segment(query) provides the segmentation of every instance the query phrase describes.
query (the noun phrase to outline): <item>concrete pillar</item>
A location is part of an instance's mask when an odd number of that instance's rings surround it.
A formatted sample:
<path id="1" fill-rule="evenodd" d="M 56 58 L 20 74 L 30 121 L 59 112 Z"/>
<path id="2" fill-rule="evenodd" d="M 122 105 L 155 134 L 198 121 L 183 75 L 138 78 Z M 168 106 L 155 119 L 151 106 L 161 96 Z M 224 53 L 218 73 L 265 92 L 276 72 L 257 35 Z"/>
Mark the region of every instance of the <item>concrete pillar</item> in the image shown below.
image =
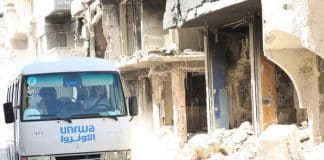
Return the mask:
<path id="1" fill-rule="evenodd" d="M 185 72 L 179 69 L 177 65 L 174 65 L 171 74 L 172 89 L 173 105 L 174 128 L 175 133 L 179 139 L 180 145 L 183 145 L 185 141 L 186 143 L 187 137 L 187 130 L 186 113 L 185 92 Z"/>
<path id="2" fill-rule="evenodd" d="M 161 118 L 161 114 L 162 96 L 163 82 L 160 77 L 159 75 L 152 75 L 151 79 L 152 91 L 152 96 L 153 114 L 153 123 L 154 131 L 157 132 L 161 127 L 161 122 L 162 124 Z"/>
<path id="3" fill-rule="evenodd" d="M 119 20 L 120 24 L 121 40 L 122 51 L 121 54 L 124 55 L 128 55 L 128 45 L 127 24 L 127 4 L 120 4 L 120 16 Z"/>
<path id="4" fill-rule="evenodd" d="M 103 7 L 102 22 L 104 35 L 106 39 L 107 43 L 106 54 L 106 58 L 107 58 L 113 61 L 120 55 L 122 50 L 120 33 L 119 16 L 119 5 L 112 2 L 101 6 Z"/>

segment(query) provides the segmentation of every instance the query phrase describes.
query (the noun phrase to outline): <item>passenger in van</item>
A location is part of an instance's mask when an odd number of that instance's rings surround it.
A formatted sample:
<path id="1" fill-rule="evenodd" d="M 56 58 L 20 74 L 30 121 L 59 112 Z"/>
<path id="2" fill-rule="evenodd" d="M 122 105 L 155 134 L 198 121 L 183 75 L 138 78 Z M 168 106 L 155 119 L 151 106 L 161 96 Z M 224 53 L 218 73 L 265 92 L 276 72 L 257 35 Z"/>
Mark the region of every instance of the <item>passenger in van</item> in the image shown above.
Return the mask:
<path id="1" fill-rule="evenodd" d="M 107 94 L 106 90 L 104 86 L 95 86 L 91 88 L 90 96 L 87 100 L 86 103 L 86 107 L 87 109 L 102 108 L 106 108 L 108 107 L 108 103 Z"/>
<path id="2" fill-rule="evenodd" d="M 36 115 L 40 115 L 41 114 L 37 108 L 37 104 L 41 101 L 41 97 L 40 96 L 35 94 L 36 95 L 31 95 L 29 98 L 29 102 L 28 107 L 24 109 L 23 119 L 26 120 L 30 120 L 41 119 L 41 117 Z"/>
<path id="3" fill-rule="evenodd" d="M 44 87 L 40 89 L 39 94 L 41 97 L 42 98 L 39 105 L 39 109 L 42 114 L 57 115 L 60 111 L 61 106 L 59 101 L 57 99 L 57 95 L 56 91 L 54 87 Z"/>

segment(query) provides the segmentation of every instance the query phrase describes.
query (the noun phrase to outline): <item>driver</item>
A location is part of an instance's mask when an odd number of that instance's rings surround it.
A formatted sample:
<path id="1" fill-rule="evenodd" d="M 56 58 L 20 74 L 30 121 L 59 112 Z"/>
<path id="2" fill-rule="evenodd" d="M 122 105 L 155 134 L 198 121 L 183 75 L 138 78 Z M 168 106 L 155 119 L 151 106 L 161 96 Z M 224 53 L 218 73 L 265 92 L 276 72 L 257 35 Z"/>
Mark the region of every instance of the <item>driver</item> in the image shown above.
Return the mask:
<path id="1" fill-rule="evenodd" d="M 57 95 L 56 91 L 54 87 L 44 87 L 40 89 L 39 94 L 41 98 L 41 100 L 39 104 L 38 103 L 39 109 L 43 114 L 55 115 L 59 113 L 61 104 L 57 100 Z"/>
<path id="2" fill-rule="evenodd" d="M 90 93 L 90 97 L 86 100 L 86 109 L 100 108 L 99 107 L 102 106 L 101 108 L 106 108 L 106 107 L 108 104 L 107 93 L 105 87 L 106 86 L 94 86 L 91 91 Z"/>

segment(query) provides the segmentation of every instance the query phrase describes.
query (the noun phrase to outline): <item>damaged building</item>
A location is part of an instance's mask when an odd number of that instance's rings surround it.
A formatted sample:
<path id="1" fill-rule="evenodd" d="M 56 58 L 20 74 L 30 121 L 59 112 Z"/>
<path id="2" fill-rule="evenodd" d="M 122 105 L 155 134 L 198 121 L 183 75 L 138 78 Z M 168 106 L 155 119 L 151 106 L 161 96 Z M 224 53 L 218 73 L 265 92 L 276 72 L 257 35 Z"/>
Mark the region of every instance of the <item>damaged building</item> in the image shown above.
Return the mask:
<path id="1" fill-rule="evenodd" d="M 87 16 L 89 13 L 92 20 L 100 11 L 100 16 L 101 22 L 93 25 L 89 25 L 90 52 L 90 56 L 102 57 L 98 53 L 97 47 L 103 53 L 104 57 L 117 63 L 125 85 L 126 93 L 130 96 L 137 96 L 140 108 L 139 115 L 136 119 L 139 126 L 144 126 L 145 130 L 150 133 L 156 133 L 166 126 L 172 126 L 175 133 L 179 136 L 183 144 L 187 139 L 187 133 L 207 132 L 206 89 L 205 73 L 204 34 L 204 30 L 199 28 L 193 29 L 181 29 L 163 30 L 163 18 L 166 1 L 132 0 L 119 2 L 115 1 L 104 0 L 102 1 L 73 1 L 71 5 L 79 4 L 79 8 L 72 8 L 72 17 L 77 21 L 89 21 Z M 85 22 L 81 28 L 81 33 L 85 33 L 87 25 Z M 95 35 L 104 35 L 101 39 Z"/>
<path id="2" fill-rule="evenodd" d="M 317 14 L 320 9 L 315 7 L 312 0 L 308 2 L 301 0 L 295 3 L 289 1 L 281 2 L 271 5 L 264 1 L 254 0 L 230 1 L 203 1 L 161 0 L 157 1 L 141 0 L 102 1 L 90 0 L 73 0 L 71 7 L 71 16 L 76 28 L 75 37 L 82 42 L 87 51 L 84 55 L 104 58 L 117 62 L 126 87 L 126 93 L 130 96 L 137 96 L 140 108 L 140 115 L 137 119 L 138 125 L 143 125 L 147 131 L 155 133 L 167 126 L 172 126 L 173 131 L 180 140 L 180 144 L 186 142 L 190 133 L 210 132 L 218 128 L 238 128 L 243 121 L 251 121 L 258 136 L 271 124 L 299 124 L 307 120 L 312 131 L 311 138 L 314 142 L 321 142 L 321 108 L 323 99 L 321 79 L 322 75 L 323 51 L 319 44 L 321 40 L 318 36 L 311 37 L 321 24 L 315 25 L 310 22 L 316 20 L 311 15 L 301 14 L 307 11 L 311 14 Z M 307 30 L 307 34 L 295 29 L 302 23 Z M 301 20 L 310 19 L 309 24 Z"/>
<path id="3" fill-rule="evenodd" d="M 217 1 L 185 1 L 167 0 L 165 15 L 163 21 L 163 28 L 204 28 L 206 31 L 204 45 L 206 49 L 206 71 L 208 123 L 208 129 L 212 130 L 219 127 L 231 128 L 236 127 L 243 121 L 248 121 L 252 122 L 256 133 L 261 133 L 271 124 L 299 124 L 303 121 L 308 121 L 311 132 L 311 139 L 316 143 L 322 141 L 323 131 L 321 125 L 323 121 L 321 112 L 323 105 L 322 83 L 324 82 L 321 78 L 323 73 L 322 69 L 323 57 L 322 40 L 319 35 L 323 34 L 318 29 L 323 27 L 319 3 L 324 3 L 315 0 L 305 1 L 263 1 L 254 0 L 230 1 L 221 0 Z"/>

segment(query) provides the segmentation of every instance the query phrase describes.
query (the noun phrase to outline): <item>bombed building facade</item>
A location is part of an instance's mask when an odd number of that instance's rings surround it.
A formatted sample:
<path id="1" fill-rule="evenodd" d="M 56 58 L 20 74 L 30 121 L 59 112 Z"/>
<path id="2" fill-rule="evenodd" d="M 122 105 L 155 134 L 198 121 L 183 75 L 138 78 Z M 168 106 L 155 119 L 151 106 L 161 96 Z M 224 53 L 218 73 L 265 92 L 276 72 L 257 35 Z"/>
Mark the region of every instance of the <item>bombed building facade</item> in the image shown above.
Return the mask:
<path id="1" fill-rule="evenodd" d="M 318 2 L 310 1 L 300 1 L 293 3 L 289 1 L 279 2 L 274 6 L 265 1 L 250 0 L 240 1 L 203 1 L 199 0 L 190 2 L 169 0 L 165 1 L 110 1 L 73 1 L 72 5 L 78 3 L 81 8 L 72 10 L 72 17 L 77 21 L 86 23 L 91 21 L 89 29 L 90 51 L 92 47 L 96 56 L 109 59 L 118 63 L 125 82 L 128 86 L 130 95 L 136 95 L 139 99 L 142 115 L 146 124 L 154 133 L 165 126 L 173 126 L 174 132 L 178 135 L 182 143 L 186 141 L 188 133 L 203 132 L 211 131 L 216 128 L 236 128 L 244 121 L 252 122 L 257 133 L 261 133 L 270 124 L 299 124 L 303 121 L 308 120 L 314 142 L 321 142 L 321 110 L 323 98 L 321 81 L 323 64 L 320 33 L 321 23 L 310 23 L 314 21 L 321 21 L 320 8 L 313 6 Z M 84 30 L 80 29 L 81 37 Z M 274 16 L 274 12 L 279 15 Z"/>
<path id="2" fill-rule="evenodd" d="M 206 53 L 207 95 L 209 113 L 209 130 L 215 127 L 234 127 L 242 120 L 246 119 L 252 121 L 256 132 L 260 133 L 268 126 L 275 123 L 286 124 L 294 123 L 299 125 L 301 121 L 308 120 L 311 131 L 311 139 L 317 143 L 323 140 L 322 118 L 323 96 L 322 90 L 323 76 L 323 55 L 321 32 L 318 28 L 323 28 L 323 22 L 320 2 L 315 0 L 294 2 L 290 1 L 277 1 L 273 2 L 252 0 L 236 1 L 203 1 L 199 0 L 190 2 L 167 0 L 164 21 L 164 28 L 204 28 L 208 31 L 206 44 L 208 49 Z"/>
<path id="3" fill-rule="evenodd" d="M 182 143 L 186 141 L 189 133 L 209 132 L 217 128 L 235 128 L 245 121 L 252 122 L 256 133 L 260 133 L 271 124 L 299 124 L 303 121 L 308 121 L 312 132 L 311 139 L 315 142 L 322 141 L 321 113 L 323 100 L 322 88 L 323 60 L 323 53 L 319 28 L 324 27 L 321 23 L 320 7 L 315 7 L 316 1 L 305 1 L 301 0 L 296 3 L 288 1 L 278 2 L 274 5 L 266 1 L 251 0 L 233 1 L 200 1 L 165 0 L 155 1 L 135 0 L 113 1 L 106 0 L 98 1 L 89 1 L 73 0 L 72 5 L 72 19 L 83 26 L 78 26 L 81 39 L 86 40 L 89 50 L 88 55 L 109 59 L 119 64 L 120 71 L 128 88 L 127 94 L 137 96 L 141 107 L 139 120 L 149 131 L 157 132 L 165 126 L 173 126 L 174 131 Z M 311 23 L 318 20 L 320 23 Z"/>
<path id="4" fill-rule="evenodd" d="M 135 132 L 157 133 L 166 128 L 170 128 L 178 138 L 180 146 L 186 142 L 191 133 L 207 133 L 219 128 L 238 128 L 243 121 L 251 122 L 256 133 L 260 135 L 270 124 L 293 124 L 300 125 L 302 121 L 307 121 L 311 130 L 311 139 L 316 143 L 323 141 L 324 131 L 324 108 L 324 55 L 323 40 L 324 16 L 322 11 L 324 4 L 321 0 L 275 0 L 275 3 L 264 0 L 142 0 L 50 0 L 51 4 L 42 0 L 19 0 L 27 4 L 26 15 L 29 21 L 23 22 L 26 30 L 13 29 L 14 35 L 12 39 L 25 44 L 24 49 L 36 57 L 51 55 L 65 55 L 88 56 L 108 59 L 118 64 L 127 96 L 137 96 L 139 107 L 139 114 L 134 121 Z M 7 8 L 7 15 L 18 18 L 20 14 L 14 14 L 22 3 L 7 0 L 5 4 Z"/>

